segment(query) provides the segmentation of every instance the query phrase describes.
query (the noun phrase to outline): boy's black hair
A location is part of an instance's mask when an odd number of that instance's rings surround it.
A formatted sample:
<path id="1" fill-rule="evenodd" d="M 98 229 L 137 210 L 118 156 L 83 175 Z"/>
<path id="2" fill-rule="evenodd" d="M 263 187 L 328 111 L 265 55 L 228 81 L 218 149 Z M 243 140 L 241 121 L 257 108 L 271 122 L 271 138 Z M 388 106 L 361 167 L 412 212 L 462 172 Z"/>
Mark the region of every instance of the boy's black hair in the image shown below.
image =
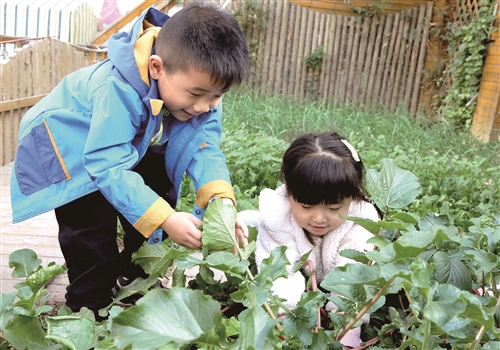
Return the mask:
<path id="1" fill-rule="evenodd" d="M 363 175 L 364 167 L 361 159 L 356 160 L 351 151 L 342 140 L 347 140 L 336 133 L 304 134 L 293 141 L 284 155 L 281 170 L 281 177 L 287 189 L 287 194 L 300 203 L 308 205 L 328 204 L 338 204 L 348 197 L 361 200 L 365 200 L 363 181 Z"/>
<path id="2" fill-rule="evenodd" d="M 215 85 L 220 85 L 223 90 L 228 90 L 231 86 L 240 84 L 246 77 L 249 64 L 249 51 L 245 36 L 237 20 L 230 13 L 211 4 L 191 3 L 168 19 L 162 27 L 156 41 L 155 52 L 163 61 L 167 72 L 172 73 L 179 71 L 187 71 L 192 68 L 200 69 L 210 74 Z"/>

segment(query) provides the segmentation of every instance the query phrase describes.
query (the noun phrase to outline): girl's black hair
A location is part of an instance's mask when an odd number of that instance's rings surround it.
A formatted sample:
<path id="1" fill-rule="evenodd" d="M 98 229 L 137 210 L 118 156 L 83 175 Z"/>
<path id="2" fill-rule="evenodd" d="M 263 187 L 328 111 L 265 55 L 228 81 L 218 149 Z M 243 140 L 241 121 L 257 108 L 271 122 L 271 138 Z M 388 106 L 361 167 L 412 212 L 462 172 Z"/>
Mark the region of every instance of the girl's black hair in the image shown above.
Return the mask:
<path id="1" fill-rule="evenodd" d="M 288 195 L 298 202 L 306 205 L 331 204 L 337 204 L 350 197 L 354 199 L 365 200 L 363 181 L 364 166 L 360 158 L 356 159 L 351 151 L 342 140 L 347 140 L 334 132 L 329 133 L 305 134 L 294 140 L 284 154 L 281 170 L 281 177 L 286 187 Z"/>

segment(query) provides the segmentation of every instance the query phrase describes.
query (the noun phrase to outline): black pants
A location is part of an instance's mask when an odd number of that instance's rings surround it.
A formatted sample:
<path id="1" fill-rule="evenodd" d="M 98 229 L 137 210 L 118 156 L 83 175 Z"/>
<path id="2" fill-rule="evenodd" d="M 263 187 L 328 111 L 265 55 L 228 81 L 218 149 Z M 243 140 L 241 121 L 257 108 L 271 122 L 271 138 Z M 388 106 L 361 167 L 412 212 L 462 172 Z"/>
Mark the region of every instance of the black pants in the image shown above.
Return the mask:
<path id="1" fill-rule="evenodd" d="M 65 259 L 68 270 L 69 284 L 66 295 L 66 305 L 75 312 L 84 306 L 92 310 L 97 315 L 98 310 L 108 305 L 112 300 L 112 289 L 119 275 L 133 279 L 139 277 L 148 277 L 143 269 L 131 261 L 132 253 L 138 250 L 147 239 L 133 227 L 106 199 L 101 192 L 97 191 L 58 208 L 55 212 L 59 227 L 59 243 Z M 162 197 L 168 201 L 171 206 L 175 208 L 175 196 L 172 185 L 166 173 L 164 162 L 164 155 L 148 152 L 145 156 L 133 170 L 142 176 L 146 184 Z M 117 219 L 119 219 L 125 232 L 124 239 L 124 248 L 120 253 L 117 244 Z"/>

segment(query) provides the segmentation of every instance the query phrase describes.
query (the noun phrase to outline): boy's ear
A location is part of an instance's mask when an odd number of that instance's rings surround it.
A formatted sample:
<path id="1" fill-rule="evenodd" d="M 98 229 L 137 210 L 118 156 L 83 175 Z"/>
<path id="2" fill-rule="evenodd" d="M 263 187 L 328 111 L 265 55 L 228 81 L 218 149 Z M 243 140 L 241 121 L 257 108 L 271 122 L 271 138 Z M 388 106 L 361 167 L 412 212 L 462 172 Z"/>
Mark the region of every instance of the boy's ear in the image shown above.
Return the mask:
<path id="1" fill-rule="evenodd" d="M 163 64 L 163 60 L 157 55 L 151 55 L 149 59 L 149 72 L 151 77 L 156 80 L 159 79 L 160 76 L 162 72 L 165 68 Z"/>

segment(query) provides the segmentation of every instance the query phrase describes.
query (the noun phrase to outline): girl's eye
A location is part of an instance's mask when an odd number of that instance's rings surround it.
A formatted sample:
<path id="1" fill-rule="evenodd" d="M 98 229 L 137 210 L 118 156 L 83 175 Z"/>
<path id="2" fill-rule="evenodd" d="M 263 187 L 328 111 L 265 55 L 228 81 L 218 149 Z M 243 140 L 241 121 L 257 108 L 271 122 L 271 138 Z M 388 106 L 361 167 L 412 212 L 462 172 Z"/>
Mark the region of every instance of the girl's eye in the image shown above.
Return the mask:
<path id="1" fill-rule="evenodd" d="M 310 209 L 311 207 L 312 206 L 302 205 L 301 204 L 302 208 L 306 209 Z"/>
<path id="2" fill-rule="evenodd" d="M 329 208 L 329 210 L 333 211 L 337 211 L 341 208 Z"/>
<path id="3" fill-rule="evenodd" d="M 192 92 L 189 93 L 194 97 L 196 97 L 200 96 L 200 94 L 196 94 Z"/>

